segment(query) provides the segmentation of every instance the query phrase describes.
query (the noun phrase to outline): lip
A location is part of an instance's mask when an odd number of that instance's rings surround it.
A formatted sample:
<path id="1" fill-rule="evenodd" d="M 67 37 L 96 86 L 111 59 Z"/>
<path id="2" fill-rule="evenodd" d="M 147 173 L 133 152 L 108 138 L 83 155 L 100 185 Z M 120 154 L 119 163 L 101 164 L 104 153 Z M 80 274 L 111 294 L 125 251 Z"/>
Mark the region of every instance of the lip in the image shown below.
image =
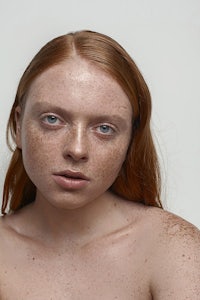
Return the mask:
<path id="1" fill-rule="evenodd" d="M 82 173 L 77 171 L 68 170 L 64 170 L 64 171 L 54 173 L 54 175 L 61 176 L 65 176 L 66 178 L 70 178 L 79 179 L 88 180 L 89 182 L 89 178 Z"/>
<path id="2" fill-rule="evenodd" d="M 62 188 L 68 190 L 78 190 L 83 188 L 86 187 L 90 180 L 88 177 L 83 174 L 84 173 L 68 170 L 64 170 L 66 171 L 57 172 L 53 174 L 53 178 L 56 183 Z"/>

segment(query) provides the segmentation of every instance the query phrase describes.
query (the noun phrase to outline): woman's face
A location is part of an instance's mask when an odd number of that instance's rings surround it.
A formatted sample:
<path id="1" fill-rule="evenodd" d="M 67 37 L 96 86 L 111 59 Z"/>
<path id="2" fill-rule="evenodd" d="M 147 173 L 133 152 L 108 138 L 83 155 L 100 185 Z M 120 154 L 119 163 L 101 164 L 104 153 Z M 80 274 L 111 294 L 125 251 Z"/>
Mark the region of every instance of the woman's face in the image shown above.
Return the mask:
<path id="1" fill-rule="evenodd" d="M 92 201 L 104 195 L 115 180 L 125 159 L 131 136 L 132 118 L 132 109 L 128 98 L 117 82 L 110 76 L 87 61 L 76 56 L 50 68 L 39 76 L 32 84 L 28 94 L 25 108 L 22 115 L 19 106 L 16 110 L 17 126 L 17 146 L 22 149 L 22 153 L 25 170 L 37 189 L 37 198 L 48 201 L 54 206 L 67 209 L 71 209 L 83 206 Z"/>

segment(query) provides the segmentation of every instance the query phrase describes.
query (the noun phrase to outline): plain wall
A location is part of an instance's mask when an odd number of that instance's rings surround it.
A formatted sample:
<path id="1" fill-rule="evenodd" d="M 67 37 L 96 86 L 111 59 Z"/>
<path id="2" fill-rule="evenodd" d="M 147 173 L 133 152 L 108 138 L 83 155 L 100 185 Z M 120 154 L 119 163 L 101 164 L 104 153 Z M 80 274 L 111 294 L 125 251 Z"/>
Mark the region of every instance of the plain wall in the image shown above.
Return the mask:
<path id="1" fill-rule="evenodd" d="M 200 51 L 200 0 L 194 0 L 145 0 L 129 0 L 125 1 L 117 0 L 98 1 L 92 0 L 59 0 L 55 1 L 47 0 L 36 0 L 32 1 L 24 0 L 0 0 L 0 35 L 1 39 L 0 58 L 0 158 L 0 188 L 2 192 L 4 178 L 10 155 L 5 143 L 5 133 L 7 120 L 15 94 L 18 82 L 25 68 L 35 54 L 47 41 L 61 34 L 82 29 L 90 29 L 104 33 L 116 39 L 131 55 L 143 73 L 152 94 L 153 108 L 152 127 L 159 145 L 159 150 L 163 175 L 163 201 L 167 209 L 183 217 L 200 228 L 200 198 L 199 194 L 200 178 L 200 63 L 199 55 Z"/>

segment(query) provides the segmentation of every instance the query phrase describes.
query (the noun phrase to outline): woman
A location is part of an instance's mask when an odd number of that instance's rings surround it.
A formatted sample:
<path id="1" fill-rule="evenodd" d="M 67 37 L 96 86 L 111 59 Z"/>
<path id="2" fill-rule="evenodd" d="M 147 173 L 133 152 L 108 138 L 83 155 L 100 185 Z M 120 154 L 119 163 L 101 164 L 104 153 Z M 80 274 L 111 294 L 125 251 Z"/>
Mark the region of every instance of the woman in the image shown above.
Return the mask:
<path id="1" fill-rule="evenodd" d="M 107 36 L 89 31 L 80 31 L 56 38 L 43 47 L 34 58 L 22 76 L 8 122 L 8 137 L 11 136 L 16 145 L 5 181 L 2 212 L 5 216 L 1 220 L 1 233 L 0 259 L 2 270 L 0 275 L 1 299 L 90 299 L 198 299 L 200 291 L 199 283 L 200 269 L 200 238 L 198 229 L 180 218 L 163 210 L 160 200 L 160 179 L 158 161 L 150 130 L 151 100 L 148 88 L 135 63 L 120 45 Z M 31 276 L 31 280 L 24 276 L 25 272 Z"/>

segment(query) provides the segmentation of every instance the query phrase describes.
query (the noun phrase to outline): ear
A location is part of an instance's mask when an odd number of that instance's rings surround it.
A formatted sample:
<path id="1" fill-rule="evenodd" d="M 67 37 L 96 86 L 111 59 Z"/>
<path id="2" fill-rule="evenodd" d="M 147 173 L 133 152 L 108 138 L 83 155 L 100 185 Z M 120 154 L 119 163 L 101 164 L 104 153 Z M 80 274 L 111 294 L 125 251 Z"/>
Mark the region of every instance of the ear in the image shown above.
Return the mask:
<path id="1" fill-rule="evenodd" d="M 21 119 L 22 111 L 20 106 L 17 106 L 15 109 L 15 114 L 16 130 L 16 144 L 19 149 L 21 149 L 22 148 L 21 143 L 21 121 L 22 121 Z"/>

